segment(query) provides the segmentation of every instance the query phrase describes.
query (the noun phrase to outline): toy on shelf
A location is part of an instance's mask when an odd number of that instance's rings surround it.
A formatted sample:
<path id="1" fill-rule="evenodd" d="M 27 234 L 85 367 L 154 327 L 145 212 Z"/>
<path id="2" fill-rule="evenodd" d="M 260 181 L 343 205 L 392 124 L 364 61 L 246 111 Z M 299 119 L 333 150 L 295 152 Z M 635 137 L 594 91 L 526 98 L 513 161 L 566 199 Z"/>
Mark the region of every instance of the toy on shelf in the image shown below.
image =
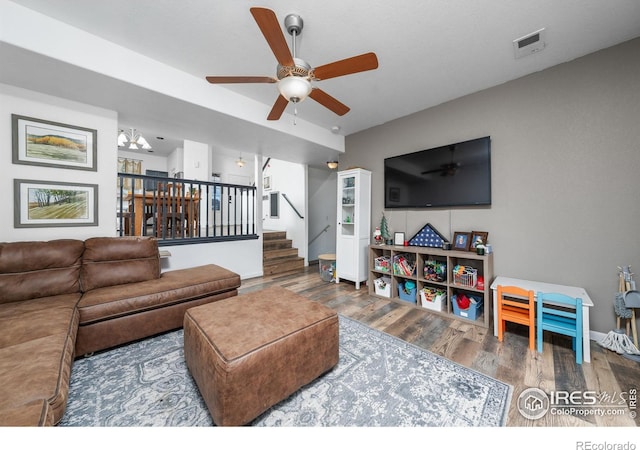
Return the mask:
<path id="1" fill-rule="evenodd" d="M 415 271 L 415 262 L 411 256 L 407 254 L 403 254 L 394 256 L 393 265 L 394 274 L 402 276 L 410 276 L 414 275 Z"/>
<path id="2" fill-rule="evenodd" d="M 373 234 L 374 240 L 377 245 L 382 245 L 384 242 L 380 228 L 381 227 L 376 227 L 374 232 Z"/>
<path id="3" fill-rule="evenodd" d="M 456 265 L 453 269 L 454 283 L 461 286 L 473 288 L 476 287 L 477 281 L 477 269 L 468 266 L 460 265 Z"/>
<path id="4" fill-rule="evenodd" d="M 441 261 L 433 260 L 426 260 L 424 264 L 424 277 L 426 281 L 444 282 L 446 279 L 446 263 Z"/>
<path id="5" fill-rule="evenodd" d="M 390 233 L 388 227 L 388 223 L 386 217 L 383 212 L 379 228 L 380 230 L 383 241 L 383 243 L 390 239 L 391 238 Z"/>
<path id="6" fill-rule="evenodd" d="M 391 271 L 391 261 L 389 257 L 387 256 L 381 256 L 374 259 L 374 270 L 390 273 Z"/>

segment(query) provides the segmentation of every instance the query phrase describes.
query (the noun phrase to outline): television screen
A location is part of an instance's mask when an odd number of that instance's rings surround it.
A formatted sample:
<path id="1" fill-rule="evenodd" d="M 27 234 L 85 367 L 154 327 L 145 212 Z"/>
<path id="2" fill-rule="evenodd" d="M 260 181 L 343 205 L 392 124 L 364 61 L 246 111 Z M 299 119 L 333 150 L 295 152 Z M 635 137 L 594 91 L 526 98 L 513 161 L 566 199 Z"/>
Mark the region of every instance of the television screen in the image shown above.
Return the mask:
<path id="1" fill-rule="evenodd" d="M 490 136 L 384 159 L 385 208 L 418 208 L 487 205 L 491 205 Z"/>

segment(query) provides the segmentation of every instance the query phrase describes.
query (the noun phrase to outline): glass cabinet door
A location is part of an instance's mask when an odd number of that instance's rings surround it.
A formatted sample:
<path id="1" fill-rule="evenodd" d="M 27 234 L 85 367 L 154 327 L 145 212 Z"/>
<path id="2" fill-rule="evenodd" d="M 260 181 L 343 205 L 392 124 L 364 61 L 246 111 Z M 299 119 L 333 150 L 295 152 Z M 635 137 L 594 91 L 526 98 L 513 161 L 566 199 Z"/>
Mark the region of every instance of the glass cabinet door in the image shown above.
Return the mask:
<path id="1" fill-rule="evenodd" d="M 339 218 L 341 224 L 340 229 L 343 236 L 354 236 L 355 219 L 356 187 L 356 176 L 347 176 L 342 179 L 341 190 L 341 215 Z"/>

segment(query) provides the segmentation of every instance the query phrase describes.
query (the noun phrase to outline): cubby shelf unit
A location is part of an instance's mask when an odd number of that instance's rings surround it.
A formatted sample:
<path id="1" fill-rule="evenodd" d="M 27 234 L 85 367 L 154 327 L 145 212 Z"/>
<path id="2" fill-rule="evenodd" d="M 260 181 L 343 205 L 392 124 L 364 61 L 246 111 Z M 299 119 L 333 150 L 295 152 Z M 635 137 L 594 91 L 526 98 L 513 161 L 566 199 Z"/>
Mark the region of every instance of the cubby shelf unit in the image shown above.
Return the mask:
<path id="1" fill-rule="evenodd" d="M 481 255 L 471 252 L 412 246 L 380 245 L 369 245 L 369 275 L 368 280 L 369 294 L 376 297 L 385 298 L 405 304 L 411 304 L 419 308 L 424 308 L 419 292 L 424 288 L 435 288 L 446 292 L 446 298 L 442 303 L 441 310 L 428 309 L 432 312 L 472 323 L 486 328 L 490 327 L 492 300 L 490 286 L 493 279 L 493 253 Z M 482 311 L 479 310 L 474 320 L 455 313 L 451 301 L 452 297 L 461 294 L 471 295 L 482 300 Z M 476 286 L 468 286 L 455 283 L 453 269 L 457 266 L 471 267 L 477 270 L 477 276 L 484 278 L 484 286 L 480 289 Z M 426 279 L 424 273 L 425 261 L 438 261 L 446 266 L 445 277 L 441 282 Z M 415 262 L 415 268 L 411 275 L 394 273 L 393 261 L 395 256 L 402 256 Z M 414 281 L 417 291 L 416 302 L 412 303 L 400 298 L 398 285 L 408 280 Z M 375 280 L 384 277 L 391 280 L 390 297 L 376 293 Z M 376 268 L 376 258 L 386 257 L 390 263 L 387 271 Z"/>

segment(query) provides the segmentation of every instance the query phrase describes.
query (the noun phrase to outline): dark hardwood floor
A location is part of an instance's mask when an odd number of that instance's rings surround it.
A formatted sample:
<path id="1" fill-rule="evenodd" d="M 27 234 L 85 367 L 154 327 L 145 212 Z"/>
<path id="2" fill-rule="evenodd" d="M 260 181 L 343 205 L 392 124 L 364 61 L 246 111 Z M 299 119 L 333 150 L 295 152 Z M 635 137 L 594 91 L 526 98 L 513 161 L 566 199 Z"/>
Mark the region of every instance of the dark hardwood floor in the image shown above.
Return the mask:
<path id="1" fill-rule="evenodd" d="M 561 427 L 570 426 L 639 426 L 634 412 L 625 407 L 620 415 L 610 414 L 616 408 L 591 408 L 587 411 L 606 410 L 604 415 L 590 414 L 560 415 L 547 413 L 542 419 L 534 420 L 524 418 L 517 409 L 517 396 L 527 388 L 538 387 L 545 391 L 594 391 L 596 395 L 609 396 L 610 404 L 618 404 L 620 397 L 640 387 L 640 363 L 625 358 L 591 341 L 591 363 L 576 364 L 569 338 L 558 337 L 546 343 L 543 354 L 528 350 L 527 329 L 508 328 L 503 343 L 498 342 L 492 331 L 467 322 L 446 317 L 401 302 L 369 296 L 366 284 L 356 291 L 354 283 L 344 281 L 337 284 L 321 281 L 317 264 L 298 271 L 243 280 L 239 294 L 255 291 L 273 285 L 282 286 L 310 299 L 326 305 L 342 315 L 352 318 L 468 367 L 512 385 L 514 390 L 506 426 L 528 427 L 547 426 Z"/>

